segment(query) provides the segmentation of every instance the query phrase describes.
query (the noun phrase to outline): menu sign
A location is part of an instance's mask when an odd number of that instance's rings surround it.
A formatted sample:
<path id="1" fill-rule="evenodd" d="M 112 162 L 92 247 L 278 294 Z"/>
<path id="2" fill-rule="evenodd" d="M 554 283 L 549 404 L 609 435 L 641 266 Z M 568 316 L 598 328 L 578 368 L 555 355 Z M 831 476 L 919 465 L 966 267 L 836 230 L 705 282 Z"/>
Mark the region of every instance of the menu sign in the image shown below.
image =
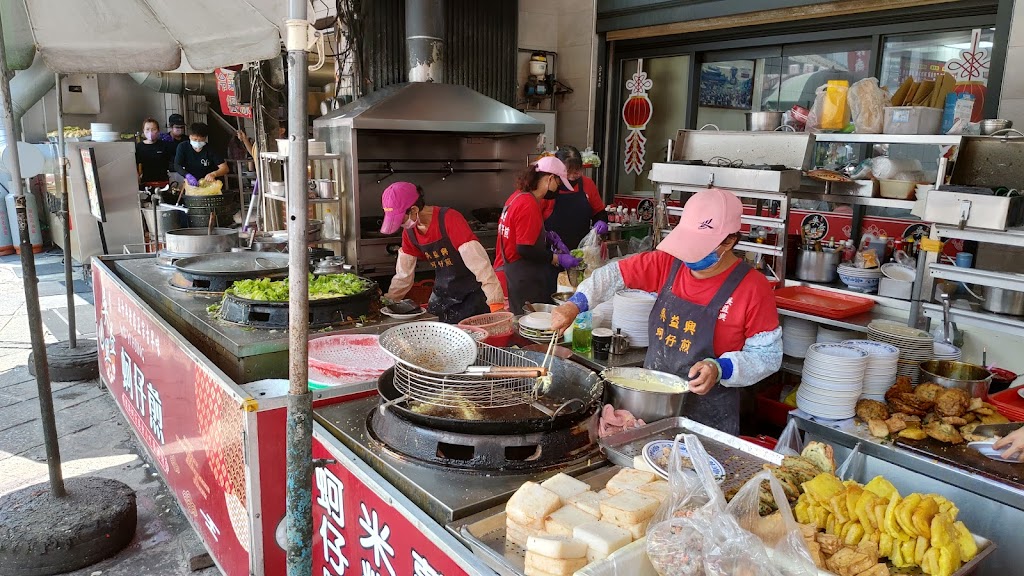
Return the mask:
<path id="1" fill-rule="evenodd" d="M 105 213 L 100 187 L 100 182 L 94 150 L 92 147 L 80 148 L 81 157 L 83 165 L 87 194 L 90 208 L 90 213 L 100 222 L 106 222 Z"/>

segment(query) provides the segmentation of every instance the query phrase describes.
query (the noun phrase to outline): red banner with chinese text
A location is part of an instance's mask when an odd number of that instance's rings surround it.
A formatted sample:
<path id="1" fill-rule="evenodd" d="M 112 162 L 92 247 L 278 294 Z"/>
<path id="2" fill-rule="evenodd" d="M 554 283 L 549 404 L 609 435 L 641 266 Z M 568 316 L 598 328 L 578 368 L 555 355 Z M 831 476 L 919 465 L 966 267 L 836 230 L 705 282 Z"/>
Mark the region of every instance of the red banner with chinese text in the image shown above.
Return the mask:
<path id="1" fill-rule="evenodd" d="M 219 68 L 215 70 L 215 75 L 222 114 L 233 116 L 247 118 L 252 118 L 252 105 L 238 103 L 234 85 L 234 78 L 237 72 L 224 68 Z"/>
<path id="2" fill-rule="evenodd" d="M 97 334 L 101 378 L 182 508 L 189 517 L 205 545 L 224 573 L 230 576 L 250 575 L 250 537 L 243 444 L 244 414 L 239 400 L 227 390 L 218 375 L 206 369 L 180 338 L 128 294 L 104 266 L 93 265 L 93 281 L 97 318 Z"/>
<path id="3" fill-rule="evenodd" d="M 364 576 L 465 576 L 466 572 L 411 521 L 382 499 L 340 464 L 336 463 L 315 469 L 313 491 L 313 574 L 320 576 L 342 576 L 354 574 Z M 313 458 L 331 459 L 333 454 L 314 436 L 313 443 Z"/>

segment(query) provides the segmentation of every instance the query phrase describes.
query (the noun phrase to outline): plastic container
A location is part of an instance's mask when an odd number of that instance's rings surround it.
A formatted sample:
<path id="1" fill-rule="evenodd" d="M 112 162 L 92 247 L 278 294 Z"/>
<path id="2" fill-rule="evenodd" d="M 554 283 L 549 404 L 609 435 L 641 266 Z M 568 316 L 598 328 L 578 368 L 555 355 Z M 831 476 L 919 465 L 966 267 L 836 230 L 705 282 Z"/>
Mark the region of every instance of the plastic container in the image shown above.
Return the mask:
<path id="1" fill-rule="evenodd" d="M 1024 421 L 1024 399 L 1019 394 L 1020 388 L 1010 388 L 1001 392 L 992 395 L 988 397 L 988 402 L 995 406 L 1000 413 L 1007 418 L 1013 421 Z"/>
<path id="2" fill-rule="evenodd" d="M 891 180 L 883 179 L 879 181 L 879 188 L 880 196 L 884 198 L 903 200 L 909 200 L 914 198 L 917 185 L 917 182 L 897 180 Z"/>
<path id="3" fill-rule="evenodd" d="M 767 423 L 783 429 L 786 425 L 789 413 L 797 408 L 788 405 L 780 401 L 779 398 L 783 389 L 782 382 L 768 386 L 756 394 L 757 410 L 757 418 L 762 422 Z"/>
<path id="4" fill-rule="evenodd" d="M 879 281 L 878 290 L 878 296 L 887 297 L 904 300 L 910 300 L 912 292 L 912 283 L 883 276 Z"/>
<path id="5" fill-rule="evenodd" d="M 774 291 L 777 307 L 834 319 L 842 319 L 869 311 L 875 306 L 875 300 L 829 291 L 802 286 L 793 286 Z"/>
<path id="6" fill-rule="evenodd" d="M 942 110 L 935 108 L 916 106 L 901 106 L 897 107 L 885 107 L 883 133 L 888 134 L 913 135 L 925 135 L 938 134 L 941 126 L 942 116 Z"/>

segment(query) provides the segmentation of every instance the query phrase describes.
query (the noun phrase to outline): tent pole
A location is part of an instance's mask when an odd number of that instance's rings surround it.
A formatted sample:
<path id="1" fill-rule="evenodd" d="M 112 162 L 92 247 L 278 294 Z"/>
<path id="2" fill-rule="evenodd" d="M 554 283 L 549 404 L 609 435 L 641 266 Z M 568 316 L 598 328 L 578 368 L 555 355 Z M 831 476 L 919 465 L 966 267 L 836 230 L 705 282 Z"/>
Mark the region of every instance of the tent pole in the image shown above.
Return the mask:
<path id="1" fill-rule="evenodd" d="M 27 214 L 27 199 L 25 195 L 17 143 L 13 137 L 15 129 L 10 87 L 10 79 L 2 30 L 0 28 L 0 92 L 4 127 L 13 145 L 8 147 L 10 155 L 10 172 L 12 191 L 15 195 L 24 286 L 30 336 L 34 360 L 42 424 L 51 492 L 53 496 L 61 498 L 67 495 L 62 474 L 49 370 L 44 339 L 33 251 L 29 234 Z"/>
<path id="2" fill-rule="evenodd" d="M 288 67 L 287 77 L 289 154 L 286 173 L 288 194 L 287 209 L 289 249 L 289 388 L 287 407 L 287 480 L 286 488 L 287 576 L 310 576 L 312 571 L 312 397 L 308 388 L 308 283 L 309 263 L 307 230 L 308 226 L 307 170 L 308 154 L 306 99 L 307 63 L 307 0 L 289 0 L 286 43 Z"/>
<path id="3" fill-rule="evenodd" d="M 57 107 L 57 143 L 59 158 L 59 166 L 60 188 L 62 194 L 61 209 L 61 217 L 63 225 L 64 269 L 67 299 L 69 335 L 68 340 L 68 347 L 73 350 L 77 345 L 76 322 L 76 313 L 75 309 L 70 225 L 70 193 L 68 185 L 67 172 L 68 161 L 65 144 L 62 89 L 61 82 L 61 76 L 58 72 L 55 76 Z"/>

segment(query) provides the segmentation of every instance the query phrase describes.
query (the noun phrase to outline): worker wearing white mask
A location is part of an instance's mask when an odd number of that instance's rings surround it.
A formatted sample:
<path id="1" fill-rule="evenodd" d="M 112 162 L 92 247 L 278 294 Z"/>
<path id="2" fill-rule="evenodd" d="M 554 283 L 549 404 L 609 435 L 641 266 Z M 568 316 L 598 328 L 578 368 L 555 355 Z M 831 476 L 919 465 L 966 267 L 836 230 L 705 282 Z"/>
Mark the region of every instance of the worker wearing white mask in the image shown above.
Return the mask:
<path id="1" fill-rule="evenodd" d="M 189 140 L 179 144 L 176 151 L 174 165 L 175 171 L 181 175 L 190 186 L 199 186 L 199 180 L 212 182 L 228 173 L 228 166 L 222 154 L 208 147 L 209 127 L 204 123 L 194 123 L 190 126 L 189 135 Z"/>

